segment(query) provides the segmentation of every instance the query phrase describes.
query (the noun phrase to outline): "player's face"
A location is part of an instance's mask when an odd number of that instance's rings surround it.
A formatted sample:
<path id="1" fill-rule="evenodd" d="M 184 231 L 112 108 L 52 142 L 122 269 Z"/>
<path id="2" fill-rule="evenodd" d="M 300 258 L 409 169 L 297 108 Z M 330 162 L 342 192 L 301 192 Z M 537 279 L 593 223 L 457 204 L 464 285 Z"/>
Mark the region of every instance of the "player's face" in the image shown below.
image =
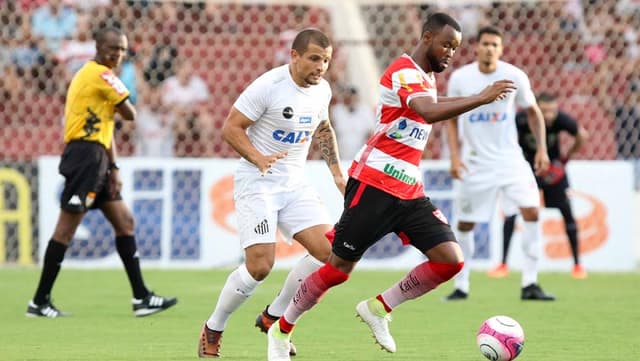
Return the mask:
<path id="1" fill-rule="evenodd" d="M 503 50 L 502 40 L 500 36 L 493 34 L 483 34 L 480 38 L 476 47 L 476 53 L 478 61 L 482 63 L 489 64 L 496 64 L 502 54 Z"/>
<path id="2" fill-rule="evenodd" d="M 109 32 L 105 36 L 102 44 L 99 45 L 97 51 L 97 58 L 102 64 L 110 68 L 115 68 L 119 66 L 123 59 L 128 48 L 128 43 L 125 35 L 118 35 L 117 33 Z"/>
<path id="3" fill-rule="evenodd" d="M 450 26 L 446 25 L 440 32 L 432 36 L 431 41 L 427 49 L 426 57 L 432 71 L 439 73 L 445 70 L 449 65 L 451 59 L 455 53 L 461 42 L 461 33 Z"/>
<path id="4" fill-rule="evenodd" d="M 319 84 L 322 78 L 327 71 L 332 57 L 332 46 L 325 48 L 312 43 L 309 43 L 307 50 L 303 54 L 299 54 L 296 50 L 292 50 L 292 76 L 294 80 L 299 86 L 306 87 Z"/>
<path id="5" fill-rule="evenodd" d="M 538 104 L 541 111 L 546 124 L 548 126 L 552 125 L 556 118 L 558 113 L 558 104 L 554 100 L 549 102 L 539 102 Z"/>

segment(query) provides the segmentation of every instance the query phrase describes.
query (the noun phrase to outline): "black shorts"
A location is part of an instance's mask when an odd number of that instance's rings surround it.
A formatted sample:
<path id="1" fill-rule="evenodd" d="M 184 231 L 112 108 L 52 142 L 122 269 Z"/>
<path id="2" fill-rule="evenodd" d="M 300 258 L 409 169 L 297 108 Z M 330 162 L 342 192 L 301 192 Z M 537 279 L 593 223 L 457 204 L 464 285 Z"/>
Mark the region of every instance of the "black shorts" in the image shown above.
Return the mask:
<path id="1" fill-rule="evenodd" d="M 434 206 L 428 198 L 424 197 L 412 200 L 402 200 L 383 191 L 350 178 L 347 183 L 344 212 L 335 228 L 335 238 L 333 244 L 333 251 L 337 256 L 350 261 L 358 261 L 367 249 L 388 233 L 394 232 L 406 243 L 412 245 L 424 253 L 438 244 L 448 241 L 455 241 L 455 237 L 449 225 L 439 209 Z"/>
<path id="2" fill-rule="evenodd" d="M 95 208 L 99 208 L 101 204 L 107 201 L 122 200 L 120 193 L 112 197 L 108 190 L 108 182 L 109 173 L 108 169 L 109 161 L 106 149 L 100 143 L 84 141 L 73 141 L 67 144 L 63 152 L 59 166 L 59 173 L 65 177 L 65 183 L 61 198 L 61 208 L 69 212 L 80 213 Z"/>
<path id="3" fill-rule="evenodd" d="M 552 185 L 545 182 L 541 178 L 537 178 L 538 186 L 541 191 L 542 191 L 544 200 L 544 206 L 548 208 L 558 208 L 564 205 L 568 202 L 567 190 L 569 187 L 568 179 L 566 175 L 558 181 L 558 183 Z"/>

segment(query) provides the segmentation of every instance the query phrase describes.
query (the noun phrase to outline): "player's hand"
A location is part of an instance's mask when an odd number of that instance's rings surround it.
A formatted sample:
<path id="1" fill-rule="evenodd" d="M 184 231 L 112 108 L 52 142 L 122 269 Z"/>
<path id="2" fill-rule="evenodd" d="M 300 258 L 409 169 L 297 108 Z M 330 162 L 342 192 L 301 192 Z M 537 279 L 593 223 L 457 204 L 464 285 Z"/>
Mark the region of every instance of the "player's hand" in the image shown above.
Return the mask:
<path id="1" fill-rule="evenodd" d="M 122 188 L 122 183 L 118 169 L 111 169 L 109 172 L 109 186 L 108 184 L 109 189 L 108 189 L 111 196 L 112 197 L 114 197 L 121 192 Z"/>
<path id="2" fill-rule="evenodd" d="M 547 171 L 549 167 L 550 161 L 548 155 L 546 151 L 541 151 L 541 150 L 536 152 L 534 160 L 534 169 L 536 176 L 540 176 L 544 175 Z"/>
<path id="3" fill-rule="evenodd" d="M 344 197 L 346 191 L 346 187 L 347 181 L 343 175 L 334 175 L 334 181 L 338 189 L 343 196 Z"/>
<path id="4" fill-rule="evenodd" d="M 260 172 L 263 176 L 269 172 L 274 164 L 279 160 L 287 156 L 288 152 L 281 152 L 279 153 L 273 154 L 260 157 L 256 162 L 255 166 L 256 165 Z"/>
<path id="5" fill-rule="evenodd" d="M 455 179 L 462 179 L 463 175 L 463 173 L 467 171 L 467 168 L 465 164 L 459 159 L 453 159 L 451 160 L 450 173 L 451 177 Z"/>
<path id="6" fill-rule="evenodd" d="M 509 93 L 517 89 L 517 88 L 513 82 L 509 80 L 499 80 L 488 86 L 481 91 L 479 95 L 485 104 L 490 103 L 497 100 L 501 100 L 507 97 Z"/>

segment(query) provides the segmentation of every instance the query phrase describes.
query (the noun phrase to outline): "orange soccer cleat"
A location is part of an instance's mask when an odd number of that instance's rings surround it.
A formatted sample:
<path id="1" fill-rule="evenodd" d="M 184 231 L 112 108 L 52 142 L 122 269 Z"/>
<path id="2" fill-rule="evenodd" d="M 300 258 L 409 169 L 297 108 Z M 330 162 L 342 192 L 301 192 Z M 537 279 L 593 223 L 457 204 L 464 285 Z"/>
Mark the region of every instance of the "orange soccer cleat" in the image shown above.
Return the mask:
<path id="1" fill-rule="evenodd" d="M 586 279 L 588 276 L 586 271 L 582 265 L 578 264 L 574 266 L 572 270 L 571 275 L 574 279 Z"/>
<path id="2" fill-rule="evenodd" d="M 201 358 L 220 358 L 220 348 L 222 335 L 222 331 L 216 331 L 209 329 L 205 323 L 203 326 L 200 337 L 198 351 L 198 356 Z"/>
<path id="3" fill-rule="evenodd" d="M 494 278 L 504 278 L 508 276 L 509 272 L 508 266 L 504 263 L 500 263 L 497 267 L 487 273 L 489 277 Z"/>

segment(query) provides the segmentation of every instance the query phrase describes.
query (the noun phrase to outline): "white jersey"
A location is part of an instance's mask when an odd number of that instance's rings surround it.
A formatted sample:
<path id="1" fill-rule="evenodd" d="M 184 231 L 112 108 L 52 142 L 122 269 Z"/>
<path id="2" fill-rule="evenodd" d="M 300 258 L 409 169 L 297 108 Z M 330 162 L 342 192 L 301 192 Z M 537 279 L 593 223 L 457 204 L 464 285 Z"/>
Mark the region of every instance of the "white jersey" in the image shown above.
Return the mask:
<path id="1" fill-rule="evenodd" d="M 262 176 L 254 164 L 242 159 L 236 173 L 236 186 L 244 189 L 235 189 L 236 195 L 249 193 L 278 192 L 296 185 L 304 179 L 304 169 L 312 137 L 320 122 L 329 119 L 328 109 L 332 94 L 328 82 L 323 78 L 319 84 L 304 88 L 297 85 L 292 78 L 289 71 L 289 65 L 284 65 L 266 72 L 255 80 L 246 88 L 235 102 L 234 107 L 254 122 L 248 129 L 247 133 L 251 142 L 262 154 L 267 155 L 288 151 L 287 157 L 277 161 L 266 175 Z"/>
<path id="2" fill-rule="evenodd" d="M 517 90 L 509 94 L 506 99 L 490 103 L 458 116 L 458 123 L 463 136 L 462 143 L 462 159 L 469 166 L 479 165 L 512 164 L 523 159 L 522 151 L 518 143 L 518 136 L 515 118 L 518 108 L 528 108 L 534 105 L 536 101 L 527 75 L 521 70 L 515 66 L 500 60 L 494 73 L 487 74 L 480 72 L 478 62 L 474 62 L 460 68 L 453 72 L 448 83 L 448 97 L 470 96 L 478 93 L 486 87 L 496 81 L 506 79 L 514 82 Z"/>

